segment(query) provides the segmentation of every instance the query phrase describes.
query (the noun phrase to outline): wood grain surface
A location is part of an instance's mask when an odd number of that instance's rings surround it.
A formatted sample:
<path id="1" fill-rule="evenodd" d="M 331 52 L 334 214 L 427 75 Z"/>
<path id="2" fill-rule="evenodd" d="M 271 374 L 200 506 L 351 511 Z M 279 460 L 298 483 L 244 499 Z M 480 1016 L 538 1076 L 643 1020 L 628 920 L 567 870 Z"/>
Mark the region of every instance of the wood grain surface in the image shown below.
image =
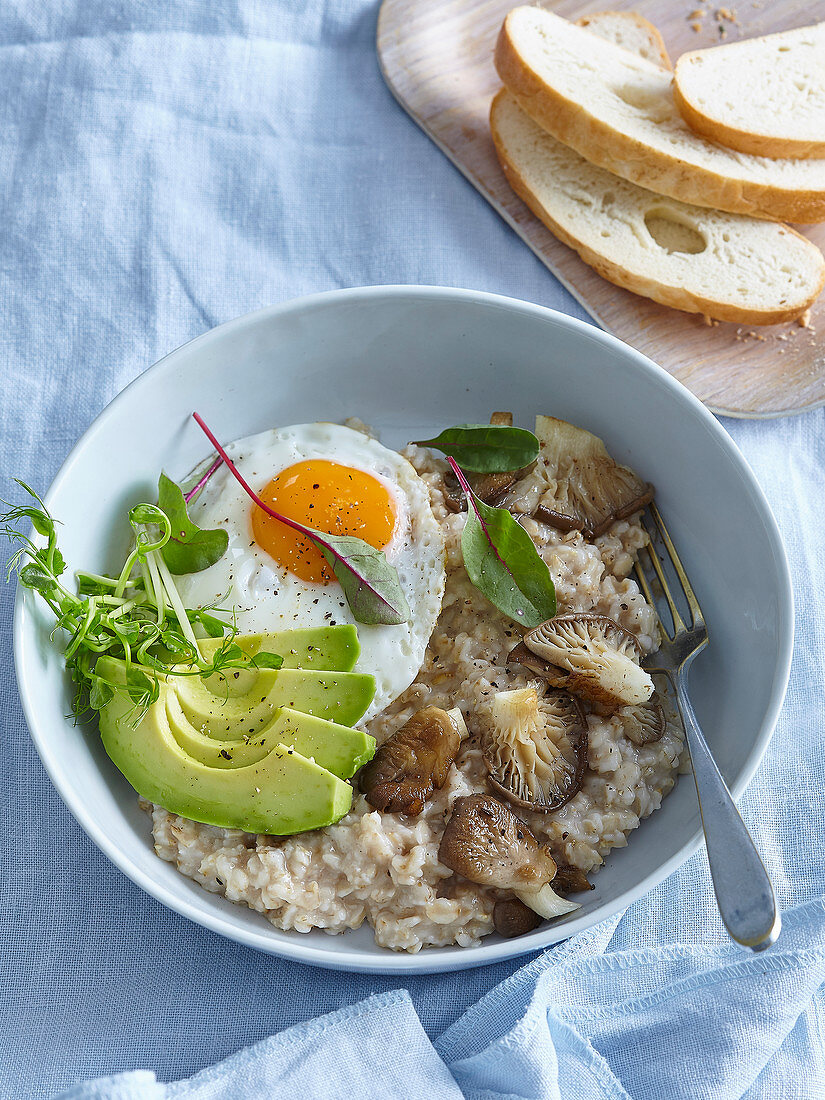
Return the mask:
<path id="1" fill-rule="evenodd" d="M 509 189 L 494 152 L 488 126 L 489 103 L 500 85 L 492 61 L 495 40 L 504 15 L 515 4 L 509 0 L 384 0 L 379 14 L 377 46 L 382 72 L 393 94 L 416 121 L 600 325 L 662 365 L 717 413 L 750 418 L 788 415 L 825 404 L 825 294 L 815 305 L 808 328 L 795 324 L 754 328 L 726 323 L 708 324 L 700 317 L 667 308 L 609 284 L 552 236 Z M 592 3 L 563 0 L 543 5 L 570 20 L 605 9 L 637 11 L 659 27 L 673 60 L 685 51 L 825 20 L 825 0 L 753 0 L 727 8 L 692 0 L 603 0 Z M 825 250 L 825 225 L 799 228 Z"/>

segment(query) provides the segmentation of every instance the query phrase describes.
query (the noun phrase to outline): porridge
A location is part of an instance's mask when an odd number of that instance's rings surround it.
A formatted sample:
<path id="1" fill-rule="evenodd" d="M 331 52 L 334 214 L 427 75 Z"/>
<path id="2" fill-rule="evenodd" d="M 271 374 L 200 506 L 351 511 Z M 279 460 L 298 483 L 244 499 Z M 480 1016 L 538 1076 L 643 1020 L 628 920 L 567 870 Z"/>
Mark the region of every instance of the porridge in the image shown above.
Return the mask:
<path id="1" fill-rule="evenodd" d="M 404 453 L 428 487 L 432 511 L 443 532 L 446 550 L 446 584 L 440 613 L 426 649 L 423 665 L 411 685 L 365 725 L 380 746 L 423 707 L 460 708 L 469 731 L 445 780 L 416 816 L 377 811 L 357 792 L 350 812 L 335 825 L 283 838 L 201 824 L 148 803 L 156 852 L 205 888 L 258 911 L 280 929 L 306 932 L 317 927 L 334 934 L 369 922 L 381 947 L 412 952 L 431 946 L 473 946 L 493 930 L 493 906 L 508 893 L 471 882 L 439 861 L 439 846 L 454 803 L 462 797 L 491 792 L 483 750 L 491 729 L 491 703 L 497 692 L 533 687 L 541 695 L 545 688 L 528 669 L 507 662 L 522 632 L 481 595 L 470 581 L 462 559 L 461 536 L 468 513 L 452 511 L 445 498 L 445 463 L 425 448 L 410 446 Z M 629 834 L 656 809 L 674 784 L 684 746 L 682 728 L 675 714 L 666 710 L 662 736 L 646 744 L 631 736 L 624 711 L 593 706 L 586 715 L 587 757 L 580 790 L 557 810 L 541 813 L 517 806 L 513 809 L 558 861 L 588 873 L 597 869 L 611 849 L 626 845 Z M 659 621 L 628 574 L 647 536 L 635 516 L 616 520 L 599 536 L 588 539 L 578 530 L 563 532 L 531 516 L 541 487 L 529 472 L 508 489 L 504 502 L 531 538 L 552 575 L 560 614 L 582 612 L 608 617 L 634 636 L 643 655 L 656 650 Z"/>
<path id="2" fill-rule="evenodd" d="M 684 750 L 683 732 L 665 678 L 654 680 L 642 661 L 659 646 L 659 621 L 630 574 L 648 539 L 640 517 L 654 489 L 611 457 L 599 437 L 558 419 L 537 416 L 535 433 L 513 426 L 510 413 L 494 413 L 489 425 L 459 425 L 399 453 L 381 445 L 361 424 L 290 424 L 222 446 L 198 415 L 194 416 L 216 453 L 181 486 L 160 474 L 157 503 L 139 503 L 128 512 L 134 542 L 119 574 L 77 573 L 77 593 L 66 588 L 55 522 L 40 502 L 8 513 L 6 522 L 35 520 L 43 545 L 18 532 L 21 583 L 40 592 L 68 637 L 64 660 L 76 687 L 75 716 L 96 710 L 102 746 L 150 815 L 156 853 L 206 890 L 253 909 L 283 931 L 340 933 L 368 924 L 381 947 L 408 952 L 445 945 L 474 946 L 487 934 L 519 935 L 581 907 L 573 898 L 594 887 L 588 878 L 672 790 Z"/>

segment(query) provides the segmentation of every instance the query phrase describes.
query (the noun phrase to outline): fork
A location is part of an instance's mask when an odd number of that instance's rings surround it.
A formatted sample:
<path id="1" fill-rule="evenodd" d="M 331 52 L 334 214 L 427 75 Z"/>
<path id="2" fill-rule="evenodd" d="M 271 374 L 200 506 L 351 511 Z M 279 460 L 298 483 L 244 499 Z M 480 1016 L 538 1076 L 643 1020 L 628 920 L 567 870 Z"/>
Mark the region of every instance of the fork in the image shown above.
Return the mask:
<path id="1" fill-rule="evenodd" d="M 693 660 L 708 645 L 708 632 L 701 609 L 656 505 L 651 503 L 648 510 L 653 521 L 652 528 L 642 523 L 650 541 L 645 549 L 650 568 L 643 568 L 641 553 L 635 567 L 638 582 L 647 601 L 658 612 L 663 639 L 659 651 L 643 662 L 646 670 L 664 673 L 675 687 L 690 754 L 715 895 L 719 911 L 728 933 L 734 941 L 758 953 L 776 942 L 781 930 L 781 919 L 769 877 L 704 737 L 688 694 L 688 673 Z M 673 572 L 678 578 L 692 621 L 686 625 L 673 598 L 662 560 L 656 548 L 657 542 L 664 547 Z M 667 604 L 672 622 L 672 633 L 667 630 L 652 594 L 656 588 Z"/>

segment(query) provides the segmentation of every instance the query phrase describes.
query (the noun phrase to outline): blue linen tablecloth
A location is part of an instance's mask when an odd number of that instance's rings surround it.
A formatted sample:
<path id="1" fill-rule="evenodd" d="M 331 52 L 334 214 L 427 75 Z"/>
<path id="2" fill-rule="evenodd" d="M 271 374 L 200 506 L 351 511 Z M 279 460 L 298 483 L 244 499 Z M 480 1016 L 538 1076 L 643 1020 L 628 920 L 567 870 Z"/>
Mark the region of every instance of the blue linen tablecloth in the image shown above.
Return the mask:
<path id="1" fill-rule="evenodd" d="M 797 906 L 779 950 L 751 961 L 728 945 L 714 908 L 705 856 L 701 853 L 615 923 L 543 956 L 519 974 L 519 963 L 405 980 L 315 971 L 230 944 L 159 906 L 110 865 L 77 827 L 49 783 L 26 734 L 11 663 L 11 588 L 0 588 L 3 841 L 0 855 L 0 1097 L 50 1097 L 88 1078 L 138 1070 L 140 1074 L 81 1094 L 102 1097 L 341 1095 L 348 1080 L 374 1094 L 487 1097 L 820 1097 L 825 1095 L 822 1006 L 825 849 L 820 840 L 825 767 L 822 754 L 825 562 L 822 513 L 825 412 L 782 421 L 726 423 L 770 498 L 792 559 L 799 631 L 788 699 L 767 757 L 741 805 L 786 908 Z M 115 393 L 162 354 L 227 318 L 307 292 L 357 284 L 411 282 L 466 286 L 529 299 L 581 317 L 584 313 L 396 105 L 381 81 L 374 55 L 375 0 L 42 0 L 6 0 L 0 7 L 0 292 L 2 363 L 0 496 L 13 495 L 12 474 L 44 489 L 78 436 Z M 164 1088 L 259 1040 L 338 1009 L 344 1015 L 289 1032 L 190 1083 Z"/>

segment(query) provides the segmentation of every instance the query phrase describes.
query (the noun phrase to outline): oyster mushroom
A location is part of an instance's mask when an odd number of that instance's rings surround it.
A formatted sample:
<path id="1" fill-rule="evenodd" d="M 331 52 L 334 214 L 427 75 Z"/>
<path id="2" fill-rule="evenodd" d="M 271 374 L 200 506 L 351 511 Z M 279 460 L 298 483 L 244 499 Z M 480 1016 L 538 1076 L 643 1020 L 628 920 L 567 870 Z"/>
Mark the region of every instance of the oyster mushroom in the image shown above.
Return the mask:
<path id="1" fill-rule="evenodd" d="M 655 691 L 652 679 L 640 666 L 641 650 L 634 636 L 608 616 L 578 613 L 557 616 L 525 634 L 521 645 L 512 651 L 507 659 L 521 664 L 542 676 L 552 687 L 561 688 L 593 702 L 614 708 L 645 703 Z"/>
<path id="2" fill-rule="evenodd" d="M 525 904 L 545 919 L 557 917 L 581 907 L 556 894 L 550 885 L 556 874 L 556 864 L 548 848 L 540 844 L 529 828 L 503 803 L 489 795 L 473 795 L 456 799 L 439 848 L 439 861 L 450 869 L 475 883 L 513 892 Z"/>
<path id="3" fill-rule="evenodd" d="M 534 513 L 536 518 L 562 531 L 579 530 L 589 537 L 596 537 L 605 532 L 615 520 L 624 518 L 643 508 L 654 497 L 654 489 L 630 469 L 615 462 L 608 453 L 602 440 L 586 430 L 555 418 L 538 416 L 536 420 L 536 433 L 541 447 L 537 470 L 546 486 Z"/>
<path id="4" fill-rule="evenodd" d="M 494 789 L 515 804 L 540 812 L 555 810 L 569 802 L 580 789 L 587 760 L 587 728 L 580 705 L 572 696 L 561 692 L 551 692 L 541 698 L 534 687 L 495 693 L 491 706 L 492 728 L 484 754 L 490 782 Z"/>
<path id="5" fill-rule="evenodd" d="M 486 504 L 495 505 L 519 477 L 520 471 L 506 471 L 480 474 L 472 474 L 467 478 L 475 495 Z M 455 513 L 466 511 L 467 501 L 456 477 L 452 471 L 447 471 L 443 478 L 445 504 L 449 510 Z"/>
<path id="6" fill-rule="evenodd" d="M 382 812 L 416 815 L 420 813 L 435 789 L 440 789 L 458 752 L 461 741 L 467 734 L 466 724 L 458 707 L 448 711 L 435 707 L 427 707 L 415 713 L 405 725 L 380 746 L 372 760 L 359 774 L 359 788 L 371 805 Z"/>
<path id="7" fill-rule="evenodd" d="M 493 921 L 496 932 L 506 938 L 512 938 L 529 933 L 537 928 L 541 923 L 541 919 L 536 912 L 528 907 L 519 898 L 514 898 L 496 900 L 493 913 Z"/>
<path id="8" fill-rule="evenodd" d="M 658 693 L 654 691 L 650 699 L 643 703 L 632 706 L 625 706 L 616 711 L 616 715 L 622 722 L 625 736 L 638 746 L 649 744 L 660 740 L 665 731 L 665 717 Z"/>
<path id="9" fill-rule="evenodd" d="M 595 888 L 589 881 L 585 873 L 579 868 L 570 864 L 557 862 L 557 872 L 553 884 L 555 890 L 562 895 L 566 896 L 571 893 L 576 893 L 593 890 Z"/>

